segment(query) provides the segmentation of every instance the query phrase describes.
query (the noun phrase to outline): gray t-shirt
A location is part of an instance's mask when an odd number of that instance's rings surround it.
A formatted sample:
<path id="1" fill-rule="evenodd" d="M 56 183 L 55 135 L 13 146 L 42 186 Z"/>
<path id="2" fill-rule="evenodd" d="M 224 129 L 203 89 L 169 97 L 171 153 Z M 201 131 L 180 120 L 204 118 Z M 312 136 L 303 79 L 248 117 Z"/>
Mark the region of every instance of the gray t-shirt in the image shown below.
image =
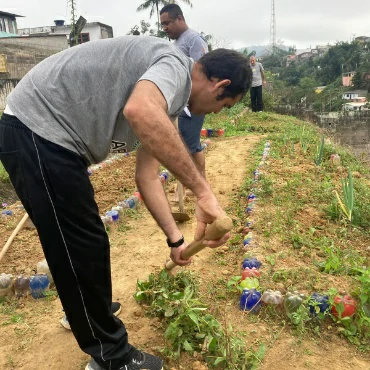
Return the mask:
<path id="1" fill-rule="evenodd" d="M 69 49 L 47 58 L 32 69 L 19 83 L 9 96 L 7 102 L 14 115 L 39 136 L 84 156 L 88 163 L 98 163 L 106 158 L 110 150 L 124 152 L 133 150 L 140 143 L 123 115 L 123 109 L 138 80 L 149 80 L 156 84 L 167 101 L 169 117 L 173 118 L 179 115 L 187 103 L 191 92 L 191 73 L 193 62 L 168 41 L 153 37 L 124 36 L 112 39 L 93 41 Z"/>
<path id="2" fill-rule="evenodd" d="M 208 52 L 208 46 L 207 42 L 203 39 L 199 33 L 189 28 L 184 32 L 183 32 L 179 38 L 175 41 L 175 45 L 187 56 L 191 58 L 195 61 L 198 61 L 202 56 Z"/>
<path id="3" fill-rule="evenodd" d="M 264 70 L 262 64 L 256 61 L 255 66 L 251 66 L 253 74 L 252 87 L 254 87 L 261 86 L 263 82 L 262 80 L 262 76 L 261 72 L 265 71 Z"/>

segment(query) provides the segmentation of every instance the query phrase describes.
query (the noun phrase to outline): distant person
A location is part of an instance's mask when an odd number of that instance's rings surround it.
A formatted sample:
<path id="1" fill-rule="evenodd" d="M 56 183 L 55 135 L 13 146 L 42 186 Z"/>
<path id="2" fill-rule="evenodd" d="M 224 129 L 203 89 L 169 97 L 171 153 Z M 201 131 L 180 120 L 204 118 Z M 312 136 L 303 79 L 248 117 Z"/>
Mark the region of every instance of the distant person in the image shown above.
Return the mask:
<path id="1" fill-rule="evenodd" d="M 255 56 L 250 56 L 250 62 L 253 74 L 252 86 L 250 91 L 252 110 L 254 112 L 262 112 L 263 110 L 262 86 L 265 86 L 266 84 L 264 69 L 261 63 L 257 62 Z"/>
<path id="2" fill-rule="evenodd" d="M 175 40 L 175 45 L 187 56 L 197 62 L 202 56 L 208 52 L 208 44 L 198 32 L 188 27 L 181 9 L 177 4 L 168 4 L 161 9 L 160 14 L 160 20 L 164 31 L 170 39 Z M 178 120 L 179 130 L 182 137 L 193 158 L 196 165 L 201 174 L 205 177 L 205 156 L 200 141 L 200 135 L 205 117 L 204 115 L 196 115 L 185 108 L 185 110 L 179 115 Z M 178 200 L 177 191 L 175 195 L 175 200 Z"/>

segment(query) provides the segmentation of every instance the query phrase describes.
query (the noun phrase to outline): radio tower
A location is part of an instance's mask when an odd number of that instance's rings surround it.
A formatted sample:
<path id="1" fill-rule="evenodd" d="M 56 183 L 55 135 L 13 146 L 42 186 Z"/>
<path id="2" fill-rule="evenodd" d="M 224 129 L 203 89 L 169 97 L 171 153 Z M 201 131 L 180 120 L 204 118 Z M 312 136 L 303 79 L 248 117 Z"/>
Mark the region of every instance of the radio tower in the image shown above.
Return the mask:
<path id="1" fill-rule="evenodd" d="M 270 45 L 273 53 L 276 46 L 276 26 L 275 7 L 275 0 L 271 0 L 271 13 L 270 32 Z"/>

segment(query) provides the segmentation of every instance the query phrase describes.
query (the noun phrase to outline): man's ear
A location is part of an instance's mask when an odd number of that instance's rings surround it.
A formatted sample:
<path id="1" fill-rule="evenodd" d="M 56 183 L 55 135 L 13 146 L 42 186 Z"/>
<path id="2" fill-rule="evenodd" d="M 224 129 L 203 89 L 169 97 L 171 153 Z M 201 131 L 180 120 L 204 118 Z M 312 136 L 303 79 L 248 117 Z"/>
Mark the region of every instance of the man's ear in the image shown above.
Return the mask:
<path id="1" fill-rule="evenodd" d="M 214 91 L 215 89 L 218 93 L 218 95 L 222 95 L 224 91 L 225 88 L 231 84 L 231 80 L 227 79 L 223 79 L 225 80 L 221 80 L 217 81 L 215 85 L 214 86 Z"/>

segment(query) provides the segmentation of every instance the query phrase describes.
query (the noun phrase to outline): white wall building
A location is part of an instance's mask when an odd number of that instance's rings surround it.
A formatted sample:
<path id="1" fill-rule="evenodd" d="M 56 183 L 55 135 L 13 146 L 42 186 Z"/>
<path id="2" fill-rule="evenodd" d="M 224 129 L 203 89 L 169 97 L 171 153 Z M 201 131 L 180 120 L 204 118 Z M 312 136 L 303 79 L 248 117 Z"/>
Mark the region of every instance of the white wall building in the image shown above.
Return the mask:
<path id="1" fill-rule="evenodd" d="M 113 30 L 111 26 L 98 22 L 92 22 L 90 23 L 86 23 L 79 36 L 79 43 L 83 43 L 96 40 L 108 38 L 113 38 Z M 18 29 L 18 35 L 23 36 L 48 35 L 66 35 L 66 37 L 69 37 L 72 28 L 71 25 L 64 25 L 64 22 L 57 20 L 54 26 L 47 26 L 31 28 Z"/>

